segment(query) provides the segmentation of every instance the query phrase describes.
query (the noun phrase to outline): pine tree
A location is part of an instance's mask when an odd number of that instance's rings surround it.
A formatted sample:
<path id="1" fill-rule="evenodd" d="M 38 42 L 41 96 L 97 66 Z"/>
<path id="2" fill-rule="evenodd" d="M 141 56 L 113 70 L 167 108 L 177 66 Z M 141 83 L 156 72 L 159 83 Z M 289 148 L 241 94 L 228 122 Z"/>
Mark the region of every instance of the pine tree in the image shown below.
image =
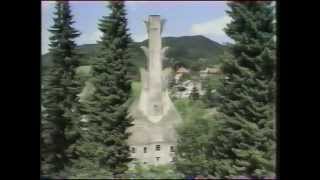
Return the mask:
<path id="1" fill-rule="evenodd" d="M 208 144 L 208 138 L 209 128 L 211 121 L 205 118 L 201 118 L 202 112 L 201 114 L 197 113 L 198 117 L 190 119 L 185 119 L 183 123 L 177 128 L 178 138 L 177 146 L 177 150 L 176 154 L 177 158 L 175 165 L 178 172 L 182 173 L 186 176 L 208 175 L 209 169 L 208 165 L 209 165 L 208 159 L 206 155 Z"/>
<path id="2" fill-rule="evenodd" d="M 111 172 L 114 178 L 124 173 L 128 169 L 127 164 L 131 161 L 129 147 L 126 142 L 129 136 L 126 131 L 131 125 L 132 120 L 128 115 L 129 98 L 131 89 L 131 82 L 129 78 L 129 62 L 128 47 L 131 40 L 128 33 L 125 6 L 123 1 L 111 2 L 107 5 L 111 10 L 110 16 L 104 16 L 99 25 L 99 28 L 103 34 L 99 46 L 98 54 L 96 58 L 95 63 L 92 67 L 92 82 L 95 88 L 95 93 L 82 103 L 78 107 L 80 114 L 85 114 L 87 121 L 80 124 L 82 134 L 81 139 L 73 146 L 80 158 L 73 169 L 74 172 L 80 169 L 91 172 L 89 177 L 105 177 L 109 176 L 108 171 Z"/>
<path id="3" fill-rule="evenodd" d="M 194 101 L 199 100 L 199 95 L 200 97 L 197 87 L 195 85 L 194 83 L 194 85 L 191 92 L 190 97 L 190 99 Z"/>
<path id="4" fill-rule="evenodd" d="M 233 20 L 228 25 L 225 31 L 235 42 L 231 47 L 232 56 L 225 61 L 223 67 L 223 71 L 227 77 L 223 80 L 223 84 L 218 90 L 221 101 L 218 107 L 219 114 L 217 120 L 217 128 L 219 129 L 212 134 L 211 144 L 209 149 L 213 150 L 209 152 L 211 159 L 211 173 L 217 176 L 222 177 L 238 175 L 255 176 L 259 176 L 274 175 L 275 146 L 274 125 L 273 115 L 274 109 L 274 58 L 275 44 L 273 38 L 275 32 L 273 24 L 274 16 L 273 7 L 270 2 L 265 1 L 255 2 L 231 2 L 228 4 L 232 10 L 227 12 Z"/>
<path id="5" fill-rule="evenodd" d="M 211 83 L 210 84 L 208 79 L 205 79 L 204 83 L 206 83 L 205 90 L 205 92 L 201 99 L 202 99 L 202 101 L 206 104 L 207 108 L 213 108 L 216 103 L 216 99 L 213 93 L 211 92 L 214 90 Z"/>
<path id="6" fill-rule="evenodd" d="M 75 50 L 76 45 L 74 39 L 80 35 L 72 26 L 73 22 L 70 7 L 68 2 L 60 1 L 56 3 L 56 8 L 54 24 L 49 31 L 53 34 L 50 38 L 49 50 L 52 54 L 52 60 L 53 64 L 48 73 L 43 80 L 42 97 L 42 105 L 43 103 L 41 126 L 41 173 L 48 175 L 56 175 L 60 173 L 69 162 L 70 154 L 66 151 L 78 136 L 73 125 L 75 118 L 73 114 L 74 109 L 73 107 L 76 100 L 76 95 L 78 91 L 78 82 L 74 79 L 75 69 L 79 64 Z"/>

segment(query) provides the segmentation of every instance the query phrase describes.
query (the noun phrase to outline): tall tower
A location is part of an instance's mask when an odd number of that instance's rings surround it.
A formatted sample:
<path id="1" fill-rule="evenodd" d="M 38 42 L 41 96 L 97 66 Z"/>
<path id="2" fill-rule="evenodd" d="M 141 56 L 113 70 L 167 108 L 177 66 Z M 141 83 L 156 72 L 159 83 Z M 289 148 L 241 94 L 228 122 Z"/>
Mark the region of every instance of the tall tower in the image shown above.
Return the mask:
<path id="1" fill-rule="evenodd" d="M 165 53 L 168 48 L 162 48 L 161 35 L 163 28 L 164 22 L 159 15 L 150 15 L 147 21 L 145 21 L 149 40 L 148 43 L 148 47 L 141 47 L 145 54 L 146 58 L 146 68 L 140 68 L 142 87 L 140 97 L 131 105 L 130 114 L 134 119 L 133 123 L 134 125 L 127 130 L 131 133 L 127 143 L 131 146 L 132 152 L 132 157 L 146 164 L 166 164 L 172 162 L 174 158 L 174 150 L 176 143 L 176 137 L 175 126 L 181 122 L 181 118 L 170 99 L 168 94 L 167 83 L 170 68 L 162 70 L 162 63 L 165 58 Z"/>
<path id="2" fill-rule="evenodd" d="M 148 94 L 145 100 L 149 101 L 147 108 L 148 115 L 153 116 L 161 116 L 163 112 L 162 98 L 163 94 L 163 87 L 162 64 L 162 53 L 164 50 L 161 46 L 162 42 L 161 41 L 161 34 L 164 24 L 164 20 L 160 19 L 160 15 L 150 15 L 148 21 L 145 21 L 146 26 L 148 34 L 149 42 L 148 41 L 149 48 L 143 47 L 141 48 L 144 50 L 147 60 L 147 65 L 146 70 L 148 74 L 147 83 Z"/>

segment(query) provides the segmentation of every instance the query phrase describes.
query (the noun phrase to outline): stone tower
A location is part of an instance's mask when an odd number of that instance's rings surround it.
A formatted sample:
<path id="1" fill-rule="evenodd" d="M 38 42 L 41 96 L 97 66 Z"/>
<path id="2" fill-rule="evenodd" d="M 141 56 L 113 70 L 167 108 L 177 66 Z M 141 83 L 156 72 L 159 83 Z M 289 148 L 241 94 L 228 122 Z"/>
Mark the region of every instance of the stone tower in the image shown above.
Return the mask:
<path id="1" fill-rule="evenodd" d="M 176 137 L 175 126 L 181 122 L 181 118 L 170 99 L 168 93 L 168 77 L 170 72 L 170 68 L 162 70 L 162 63 L 165 58 L 167 47 L 162 48 L 161 37 L 161 33 L 163 29 L 164 22 L 159 15 L 150 15 L 148 21 L 145 21 L 149 40 L 148 47 L 141 47 L 146 56 L 146 68 L 140 68 L 142 87 L 140 97 L 133 103 L 130 109 L 130 114 L 134 119 L 134 125 L 128 130 L 131 134 L 128 143 L 130 145 L 132 157 L 144 164 L 151 164 L 155 165 L 160 164 L 166 164 L 174 161 L 174 154 L 176 142 Z"/>
<path id="2" fill-rule="evenodd" d="M 150 16 L 148 21 L 145 22 L 147 27 L 149 42 L 149 48 L 146 52 L 146 55 L 149 63 L 148 64 L 148 69 L 147 69 L 149 76 L 148 83 L 150 88 L 148 89 L 149 93 L 148 100 L 150 103 L 148 112 L 152 115 L 156 116 L 161 115 L 163 110 L 162 101 L 162 78 L 161 74 L 162 70 L 162 60 L 160 54 L 161 50 L 161 36 L 160 38 L 162 24 L 160 22 L 160 16 Z"/>

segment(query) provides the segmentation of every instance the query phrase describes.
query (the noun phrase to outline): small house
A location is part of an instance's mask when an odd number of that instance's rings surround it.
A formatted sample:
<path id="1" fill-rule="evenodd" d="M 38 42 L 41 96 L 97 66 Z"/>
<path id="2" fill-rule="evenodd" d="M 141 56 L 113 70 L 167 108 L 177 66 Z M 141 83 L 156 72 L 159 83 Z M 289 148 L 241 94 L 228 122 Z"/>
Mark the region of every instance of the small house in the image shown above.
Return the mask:
<path id="1" fill-rule="evenodd" d="M 175 77 L 176 78 L 174 78 L 176 82 L 180 80 L 183 75 L 186 74 L 190 73 L 190 70 L 187 69 L 183 67 L 180 67 L 176 72 Z"/>
<path id="2" fill-rule="evenodd" d="M 210 73 L 211 75 L 214 74 L 221 74 L 222 72 L 220 68 L 206 68 L 205 70 L 201 70 L 200 73 L 200 77 L 207 77 Z"/>

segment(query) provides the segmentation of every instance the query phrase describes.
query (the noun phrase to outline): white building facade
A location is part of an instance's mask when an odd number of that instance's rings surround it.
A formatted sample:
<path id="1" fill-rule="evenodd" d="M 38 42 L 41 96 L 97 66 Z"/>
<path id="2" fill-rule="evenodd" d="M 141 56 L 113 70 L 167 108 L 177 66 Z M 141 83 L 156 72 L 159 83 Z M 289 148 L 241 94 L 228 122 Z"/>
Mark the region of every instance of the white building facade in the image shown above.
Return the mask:
<path id="1" fill-rule="evenodd" d="M 161 48 L 161 34 L 164 22 L 159 15 L 150 15 L 148 21 L 145 21 L 149 38 L 149 47 L 141 47 L 147 57 L 146 68 L 141 68 L 142 88 L 140 96 L 131 106 L 130 111 L 130 116 L 134 119 L 133 123 L 134 125 L 127 130 L 131 134 L 128 140 L 131 152 L 131 157 L 142 164 L 150 165 L 171 164 L 174 160 L 174 153 L 177 140 L 175 126 L 181 122 L 181 118 L 170 99 L 167 87 L 168 87 L 169 71 L 168 69 L 162 69 L 162 62 L 165 57 L 165 53 L 168 48 Z"/>

